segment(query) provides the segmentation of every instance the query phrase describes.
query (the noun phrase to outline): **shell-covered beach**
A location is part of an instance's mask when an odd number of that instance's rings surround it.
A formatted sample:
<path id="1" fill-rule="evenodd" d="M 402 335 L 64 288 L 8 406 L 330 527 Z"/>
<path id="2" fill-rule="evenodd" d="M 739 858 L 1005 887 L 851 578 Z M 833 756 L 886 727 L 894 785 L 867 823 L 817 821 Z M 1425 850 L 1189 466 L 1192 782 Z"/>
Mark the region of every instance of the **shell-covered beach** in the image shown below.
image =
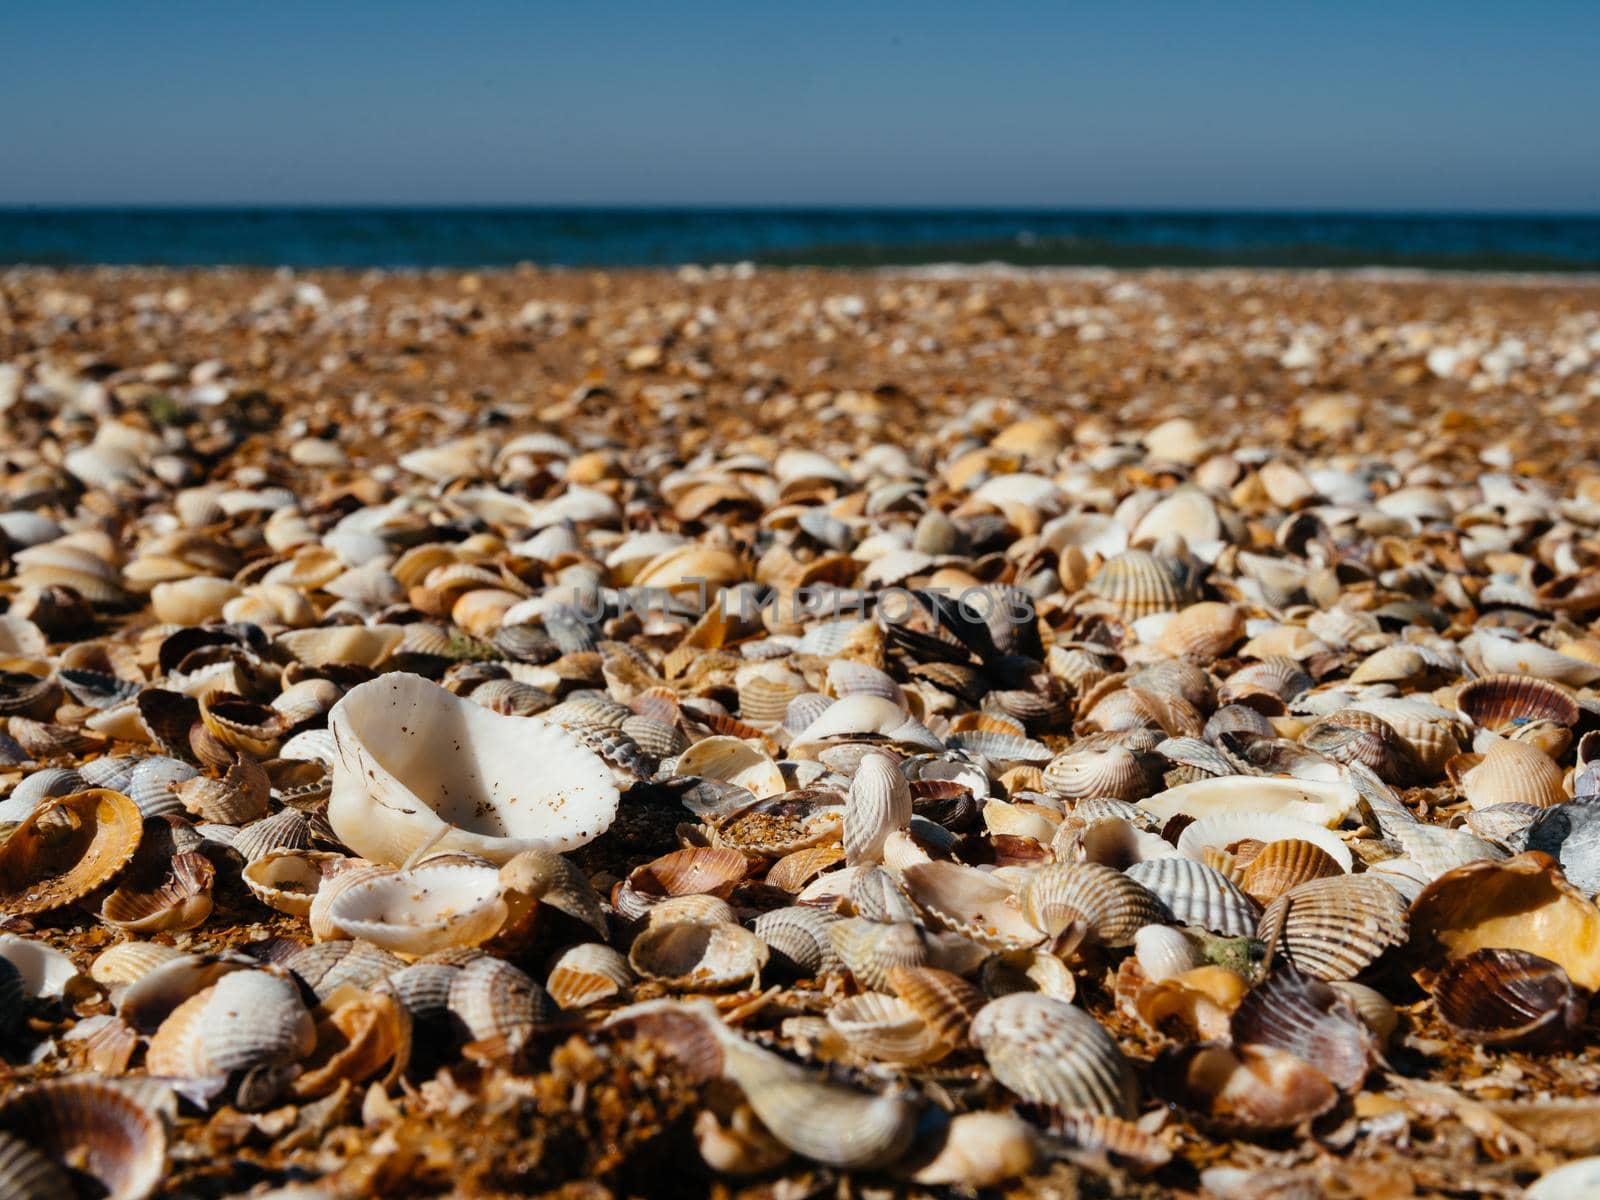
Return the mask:
<path id="1" fill-rule="evenodd" d="M 1592 278 L 1313 273 L 930 270 L 868 274 L 716 267 L 657 271 L 316 272 L 9 269 L 0 283 L 0 1193 L 9 1196 L 842 1196 L 1583 1197 L 1600 1185 L 1600 1068 L 1589 998 L 1600 983 L 1600 287 Z"/>

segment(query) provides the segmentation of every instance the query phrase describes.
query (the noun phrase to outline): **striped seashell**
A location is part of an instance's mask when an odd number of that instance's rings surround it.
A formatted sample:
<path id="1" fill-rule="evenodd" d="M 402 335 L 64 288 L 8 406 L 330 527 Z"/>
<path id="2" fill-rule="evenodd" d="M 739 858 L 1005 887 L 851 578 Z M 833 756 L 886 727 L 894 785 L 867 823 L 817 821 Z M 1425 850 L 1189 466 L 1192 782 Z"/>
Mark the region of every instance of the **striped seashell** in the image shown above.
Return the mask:
<path id="1" fill-rule="evenodd" d="M 770 955 L 764 940 L 735 923 L 683 920 L 651 925 L 634 941 L 629 953 L 629 965 L 641 977 L 677 987 L 715 990 L 740 986 L 757 980 Z"/>
<path id="2" fill-rule="evenodd" d="M 1265 905 L 1303 882 L 1344 873 L 1344 868 L 1332 855 L 1315 843 L 1299 839 L 1283 839 L 1269 842 L 1245 867 L 1240 882 L 1241 889 L 1261 904 Z"/>
<path id="3" fill-rule="evenodd" d="M 1027 919 L 1055 939 L 1076 925 L 1072 936 L 1085 942 L 1115 947 L 1130 945 L 1136 932 L 1147 925 L 1165 923 L 1170 916 L 1158 897 L 1136 880 L 1114 868 L 1095 863 L 1085 862 L 1044 866 L 1033 873 L 1020 894 L 1022 910 Z"/>
<path id="4" fill-rule="evenodd" d="M 185 810 L 201 820 L 220 824 L 241 825 L 257 820 L 267 813 L 270 800 L 270 781 L 255 759 L 239 754 L 220 777 L 196 776 L 176 786 L 175 791 Z"/>
<path id="5" fill-rule="evenodd" d="M 934 1062 L 948 1054 L 951 1048 L 907 1003 L 897 997 L 878 992 L 866 992 L 838 1001 L 827 1010 L 826 1021 L 855 1054 L 877 1061 L 914 1065 Z"/>
<path id="6" fill-rule="evenodd" d="M 290 976 L 263 970 L 247 970 L 229 973 L 218 979 L 202 1012 L 200 1036 L 206 1060 L 218 1072 L 292 1063 L 309 1055 L 316 1042 L 315 1024 Z"/>
<path id="7" fill-rule="evenodd" d="M 1502 804 L 1529 804 L 1543 808 L 1560 804 L 1567 799 L 1561 769 L 1542 751 L 1533 745 L 1503 738 L 1490 746 L 1479 763 L 1461 776 L 1460 788 L 1474 810 Z"/>
<path id="8" fill-rule="evenodd" d="M 901 873 L 902 883 L 913 902 L 940 926 L 993 949 L 1006 950 L 1035 946 L 1044 940 L 1046 933 L 1027 918 L 1011 886 L 996 876 L 958 863 L 936 861 L 910 866 Z"/>
<path id="9" fill-rule="evenodd" d="M 748 868 L 745 857 L 737 851 L 725 848 L 691 847 L 661 856 L 635 869 L 612 889 L 611 901 L 618 914 L 629 921 L 639 919 L 668 898 L 695 895 L 710 895 L 725 900 L 744 878 Z"/>
<path id="10" fill-rule="evenodd" d="M 932 948 L 927 937 L 918 926 L 907 923 L 883 924 L 860 918 L 844 918 L 828 926 L 827 935 L 839 959 L 863 988 L 875 991 L 889 991 L 889 973 L 894 967 L 924 966 L 932 955 Z"/>
<path id="11" fill-rule="evenodd" d="M 342 855 L 299 848 L 293 849 L 280 847 L 266 850 L 248 862 L 241 872 L 242 881 L 256 898 L 274 910 L 296 916 L 308 917 L 323 879 L 349 861 Z"/>
<path id="12" fill-rule="evenodd" d="M 767 872 L 764 883 L 792 894 L 798 893 L 814 878 L 831 867 L 843 861 L 844 854 L 842 845 L 835 844 L 805 848 L 784 856 L 776 861 Z"/>
<path id="13" fill-rule="evenodd" d="M 1110 747 L 1105 749 L 1069 751 L 1052 758 L 1043 771 L 1043 783 L 1050 792 L 1073 799 L 1099 797 L 1128 801 L 1142 799 L 1149 791 L 1149 783 L 1141 763 L 1133 753 L 1122 747 Z"/>
<path id="14" fill-rule="evenodd" d="M 881 866 L 865 866 L 852 873 L 848 894 L 853 915 L 879 922 L 914 922 L 917 918 L 916 909 L 901 890 L 893 875 Z"/>
<path id="15" fill-rule="evenodd" d="M 957 1048 L 968 1045 L 971 1023 L 989 999 L 981 990 L 953 972 L 931 967 L 895 967 L 888 974 L 889 982 L 895 993 L 919 1019 L 949 1047 Z"/>
<path id="16" fill-rule="evenodd" d="M 759 726 L 777 725 L 785 721 L 791 701 L 808 692 L 809 686 L 804 677 L 778 661 L 740 668 L 735 680 L 739 701 L 739 714 L 743 720 Z"/>
<path id="17" fill-rule="evenodd" d="M 451 988 L 463 969 L 463 964 L 439 962 L 425 959 L 396 970 L 385 978 L 382 984 L 406 1009 L 414 1022 L 436 1023 L 445 1021 L 449 1015 L 449 995 Z"/>
<path id="18" fill-rule="evenodd" d="M 874 1169 L 898 1161 L 910 1146 L 916 1133 L 917 1110 L 911 1103 L 894 1095 L 874 1096 L 826 1082 L 768 1052 L 741 1042 L 724 1046 L 725 1072 L 742 1090 L 762 1125 L 795 1153 L 830 1166 L 851 1169 Z"/>
<path id="19" fill-rule="evenodd" d="M 624 722 L 620 731 L 629 737 L 647 754 L 659 759 L 682 754 L 689 746 L 688 738 L 679 727 L 646 716 L 633 716 Z"/>
<path id="20" fill-rule="evenodd" d="M 1053 752 L 1044 744 L 1030 739 L 979 730 L 952 733 L 948 740 L 949 748 L 984 757 L 997 769 L 1015 765 L 1045 765 L 1053 756 Z"/>
<path id="21" fill-rule="evenodd" d="M 831 657 L 842 651 L 853 635 L 867 623 L 861 620 L 842 619 L 821 622 L 810 627 L 795 646 L 795 653 Z"/>
<path id="22" fill-rule="evenodd" d="M 1328 983 L 1350 1006 L 1375 1037 L 1380 1047 L 1388 1042 L 1398 1027 L 1398 1015 L 1393 1004 L 1380 992 L 1363 984 L 1350 981 L 1335 980 Z"/>
<path id="23" fill-rule="evenodd" d="M 773 965 L 802 976 L 814 976 L 840 971 L 843 965 L 828 934 L 828 928 L 840 919 L 838 915 L 825 909 L 805 907 L 786 907 L 760 914 L 752 925 L 753 932 L 766 943 L 774 955 Z"/>
<path id="24" fill-rule="evenodd" d="M 95 734 L 59 724 L 39 722 L 18 716 L 8 718 L 7 726 L 10 736 L 32 758 L 40 760 L 95 752 L 105 748 L 107 740 Z"/>
<path id="25" fill-rule="evenodd" d="M 665 898 L 650 908 L 645 917 L 646 927 L 683 921 L 693 921 L 705 923 L 738 923 L 738 914 L 729 902 L 718 897 L 704 894 L 692 894 Z"/>
<path id="26" fill-rule="evenodd" d="M 84 790 L 89 785 L 78 771 L 72 768 L 50 767 L 33 772 L 18 783 L 0 809 L 0 819 L 10 823 L 18 823 L 26 819 L 43 800 Z"/>
<path id="27" fill-rule="evenodd" d="M 1121 1117 L 1131 1117 L 1138 1094 L 1132 1068 L 1104 1028 L 1087 1013 L 1063 1001 L 1035 993 L 1013 993 L 988 1002 L 972 1021 L 971 1040 L 981 1051 L 999 1083 L 1028 1102 Z"/>
<path id="28" fill-rule="evenodd" d="M 903 829 L 909 824 L 912 814 L 912 803 L 908 781 L 893 760 L 883 754 L 870 754 L 862 760 L 852 781 L 843 811 L 842 834 L 846 863 L 850 865 L 880 861 L 885 840 L 891 832 Z"/>
<path id="29" fill-rule="evenodd" d="M 820 693 L 806 692 L 793 697 L 788 703 L 783 720 L 783 729 L 792 734 L 798 734 L 809 728 L 819 720 L 825 711 L 835 703 L 833 699 Z"/>
<path id="30" fill-rule="evenodd" d="M 1407 911 L 1403 899 L 1392 885 L 1370 874 L 1337 876 L 1309 881 L 1276 898 L 1263 912 L 1256 936 L 1267 944 L 1269 956 L 1279 953 L 1297 971 L 1323 980 L 1353 979 L 1379 959 L 1391 947 L 1404 944 L 1408 935 Z"/>
<path id="31" fill-rule="evenodd" d="M 837 659 L 829 664 L 826 675 L 828 689 L 838 699 L 854 695 L 867 695 L 876 696 L 903 707 L 906 700 L 900 685 L 887 673 L 867 664 L 847 659 Z"/>
<path id="32" fill-rule="evenodd" d="M 133 983 L 164 963 L 183 957 L 183 952 L 174 947 L 154 942 L 127 941 L 113 945 L 96 956 L 90 967 L 89 976 L 108 990 Z"/>
<path id="33" fill-rule="evenodd" d="M 1105 696 L 1093 705 L 1080 722 L 1080 729 L 1085 732 L 1123 733 L 1143 729 L 1160 729 L 1167 737 L 1196 737 L 1203 731 L 1204 721 L 1198 710 L 1183 697 L 1141 688 L 1122 687 Z"/>
<path id="34" fill-rule="evenodd" d="M 1271 1046 L 1316 1066 L 1341 1091 L 1350 1092 L 1359 1089 L 1376 1057 L 1375 1039 L 1343 996 L 1328 984 L 1280 966 L 1246 994 L 1230 1018 L 1230 1032 L 1235 1045 Z"/>
<path id="35" fill-rule="evenodd" d="M 314 729 L 300 732 L 288 739 L 279 750 L 280 758 L 296 761 L 320 762 L 330 767 L 337 759 L 337 745 L 331 730 L 325 729 Z"/>
<path id="36" fill-rule="evenodd" d="M 1254 901 L 1226 876 L 1212 867 L 1187 858 L 1174 857 L 1149 860 L 1131 865 L 1125 873 L 1148 889 L 1166 908 L 1178 923 L 1202 928 L 1229 937 L 1252 936 L 1257 928 L 1259 909 Z"/>
<path id="37" fill-rule="evenodd" d="M 1243 614 L 1232 605 L 1214 602 L 1201 602 L 1184 608 L 1167 621 L 1156 641 L 1157 648 L 1172 657 L 1202 663 L 1209 663 L 1221 657 L 1245 639 L 1246 629 Z"/>
<path id="38" fill-rule="evenodd" d="M 499 714 L 515 716 L 531 716 L 544 713 L 556 704 L 556 698 L 552 693 L 530 684 L 511 679 L 488 680 L 472 690 L 469 698 L 476 704 Z"/>
<path id="39" fill-rule="evenodd" d="M 346 940 L 319 943 L 293 951 L 281 964 L 292 973 L 322 1001 L 346 985 L 365 989 L 405 968 L 404 960 L 370 943 Z"/>
<path id="40" fill-rule="evenodd" d="M 249 864 L 275 849 L 302 850 L 311 846 L 311 820 L 303 813 L 290 807 L 246 825 L 231 845 Z"/>
<path id="41" fill-rule="evenodd" d="M 1312 687 L 1315 681 L 1299 664 L 1288 658 L 1274 657 L 1241 668 L 1228 676 L 1218 689 L 1218 699 L 1224 704 L 1242 703 L 1269 715 L 1282 715 L 1288 703 Z"/>
<path id="42" fill-rule="evenodd" d="M 1456 707 L 1475 727 L 1503 732 L 1530 721 L 1548 720 L 1567 727 L 1576 725 L 1581 715 L 1578 705 L 1571 692 L 1561 685 L 1530 676 L 1501 674 L 1481 677 L 1463 686 L 1456 694 Z"/>
<path id="43" fill-rule="evenodd" d="M 634 975 L 625 957 L 616 950 L 598 943 L 583 943 L 569 948 L 559 954 L 552 965 L 545 987 L 552 1000 L 563 1010 L 581 1008 L 614 998 L 633 985 Z"/>
<path id="44" fill-rule="evenodd" d="M 1313 723 L 1300 736 L 1299 743 L 1342 764 L 1358 762 L 1370 769 L 1382 780 L 1403 785 L 1411 782 L 1419 773 L 1415 755 L 1409 743 L 1391 726 L 1379 716 L 1362 710 L 1343 709 Z"/>
<path id="45" fill-rule="evenodd" d="M 162 1117 L 117 1083 L 86 1074 L 46 1080 L 14 1091 L 0 1105 L 0 1190 L 18 1200 L 42 1200 L 87 1193 L 75 1185 L 86 1175 L 93 1180 L 92 1192 L 117 1200 L 144 1200 L 156 1192 L 167 1169 L 167 1136 Z M 69 1164 L 79 1179 L 73 1181 L 60 1164 Z"/>
<path id="46" fill-rule="evenodd" d="M 1152 1078 L 1153 1087 L 1163 1099 L 1209 1129 L 1228 1134 L 1251 1135 L 1292 1128 L 1327 1111 L 1337 1103 L 1340 1094 L 1329 1079 L 1314 1066 L 1285 1051 L 1266 1046 L 1229 1046 L 1211 1042 L 1168 1048 L 1158 1056 Z"/>
<path id="47" fill-rule="evenodd" d="M 216 870 L 203 854 L 190 851 L 173 854 L 160 864 L 161 874 L 152 881 L 134 880 L 128 877 L 144 873 L 137 867 L 127 873 L 123 882 L 104 899 L 98 912 L 102 921 L 127 933 L 144 934 L 192 929 L 202 924 L 212 911 L 212 885 Z"/>
<path id="48" fill-rule="evenodd" d="M 1571 1041 L 1583 1025 L 1589 1009 L 1587 994 L 1575 987 L 1564 969 L 1557 963 L 1525 950 L 1482 948 L 1448 962 L 1433 983 L 1433 1001 L 1440 1018 L 1459 1038 L 1479 1045 L 1545 1047 Z"/>
<path id="49" fill-rule="evenodd" d="M 467 1039 L 479 1041 L 502 1038 L 513 1044 L 522 1044 L 542 1023 L 551 1019 L 555 1012 L 552 1002 L 541 986 L 525 973 L 506 961 L 487 955 L 479 955 L 465 964 L 451 983 L 448 999 L 448 1011 Z"/>
<path id="50" fill-rule="evenodd" d="M 1160 557 L 1148 551 L 1135 549 L 1124 551 L 1109 558 L 1089 580 L 1086 587 L 1091 594 L 1108 603 L 1125 619 L 1135 619 L 1156 613 L 1180 609 L 1193 600 L 1195 584 L 1191 567 L 1180 559 Z"/>

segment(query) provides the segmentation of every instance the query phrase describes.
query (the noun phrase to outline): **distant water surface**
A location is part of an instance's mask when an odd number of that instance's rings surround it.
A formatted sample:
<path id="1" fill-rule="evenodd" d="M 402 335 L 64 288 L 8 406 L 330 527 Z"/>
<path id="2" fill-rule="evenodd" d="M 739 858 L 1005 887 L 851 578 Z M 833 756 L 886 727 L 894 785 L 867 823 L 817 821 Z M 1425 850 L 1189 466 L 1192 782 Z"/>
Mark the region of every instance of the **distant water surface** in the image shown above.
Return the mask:
<path id="1" fill-rule="evenodd" d="M 0 208 L 0 263 L 60 265 L 131 264 L 176 266 L 243 265 L 311 267 L 491 267 L 527 262 L 573 266 L 655 266 L 747 260 L 770 264 L 857 267 L 955 262 L 1003 262 L 1021 265 L 1344 267 L 1375 266 L 1514 271 L 1600 271 L 1600 216 L 1430 215 L 1039 210 L 512 208 L 357 208 L 77 209 Z"/>

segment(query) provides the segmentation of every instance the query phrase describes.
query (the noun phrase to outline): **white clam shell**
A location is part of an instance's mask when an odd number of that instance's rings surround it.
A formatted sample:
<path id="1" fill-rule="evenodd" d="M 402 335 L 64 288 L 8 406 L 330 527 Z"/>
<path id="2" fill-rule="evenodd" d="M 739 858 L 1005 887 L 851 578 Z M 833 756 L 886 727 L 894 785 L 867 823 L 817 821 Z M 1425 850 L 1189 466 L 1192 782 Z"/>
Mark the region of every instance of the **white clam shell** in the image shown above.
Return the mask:
<path id="1" fill-rule="evenodd" d="M 207 1061 L 218 1071 L 227 1071 L 294 1062 L 310 1053 L 315 1043 L 315 1025 L 294 983 L 288 976 L 261 970 L 243 970 L 225 975 L 216 982 L 201 1018 L 201 1036 Z"/>
<path id="2" fill-rule="evenodd" d="M 611 826 L 620 798 L 610 768 L 566 731 L 537 718 L 505 716 L 486 709 L 412 674 L 390 673 L 352 689 L 331 711 L 329 723 L 337 744 L 328 817 L 342 842 L 370 861 L 397 865 L 426 843 L 441 851 L 464 851 L 501 864 L 525 849 L 571 850 L 590 841 Z"/>
<path id="3" fill-rule="evenodd" d="M 908 781 L 895 763 L 885 754 L 868 754 L 861 762 L 852 781 L 844 809 L 842 835 L 847 865 L 881 861 L 885 841 L 890 833 L 907 828 L 912 816 L 912 803 Z"/>
<path id="4" fill-rule="evenodd" d="M 329 907 L 329 917 L 338 930 L 355 939 L 364 940 L 398 955 L 417 956 L 451 948 L 474 946 L 495 934 L 507 915 L 497 869 L 455 863 L 423 866 L 363 879 L 340 892 Z"/>

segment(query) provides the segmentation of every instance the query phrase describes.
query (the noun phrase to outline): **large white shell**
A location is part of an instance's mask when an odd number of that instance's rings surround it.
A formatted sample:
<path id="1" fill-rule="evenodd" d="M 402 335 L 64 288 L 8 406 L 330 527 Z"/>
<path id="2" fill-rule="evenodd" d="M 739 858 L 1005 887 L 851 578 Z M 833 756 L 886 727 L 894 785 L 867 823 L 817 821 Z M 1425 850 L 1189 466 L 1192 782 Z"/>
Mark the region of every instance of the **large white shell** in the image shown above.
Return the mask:
<path id="1" fill-rule="evenodd" d="M 330 906 L 329 915 L 335 926 L 348 936 L 371 943 L 398 955 L 419 956 L 437 951 L 477 945 L 496 933 L 507 913 L 496 868 L 452 863 L 422 866 L 363 879 L 340 892 Z"/>
<path id="2" fill-rule="evenodd" d="M 1294 817 L 1328 828 L 1337 826 L 1354 807 L 1357 799 L 1355 789 L 1344 781 L 1326 783 L 1299 779 L 1228 776 L 1184 784 L 1139 802 L 1139 807 L 1163 822 L 1180 813 L 1198 819 L 1222 813 L 1274 813 Z"/>
<path id="3" fill-rule="evenodd" d="M 497 714 L 413 674 L 390 673 L 352 689 L 331 711 L 329 722 L 337 747 L 328 817 L 340 840 L 370 862 L 402 864 L 419 846 L 472 853 L 499 864 L 527 849 L 570 850 L 592 840 L 611 826 L 620 798 L 609 767 L 565 730 L 538 719 Z"/>

